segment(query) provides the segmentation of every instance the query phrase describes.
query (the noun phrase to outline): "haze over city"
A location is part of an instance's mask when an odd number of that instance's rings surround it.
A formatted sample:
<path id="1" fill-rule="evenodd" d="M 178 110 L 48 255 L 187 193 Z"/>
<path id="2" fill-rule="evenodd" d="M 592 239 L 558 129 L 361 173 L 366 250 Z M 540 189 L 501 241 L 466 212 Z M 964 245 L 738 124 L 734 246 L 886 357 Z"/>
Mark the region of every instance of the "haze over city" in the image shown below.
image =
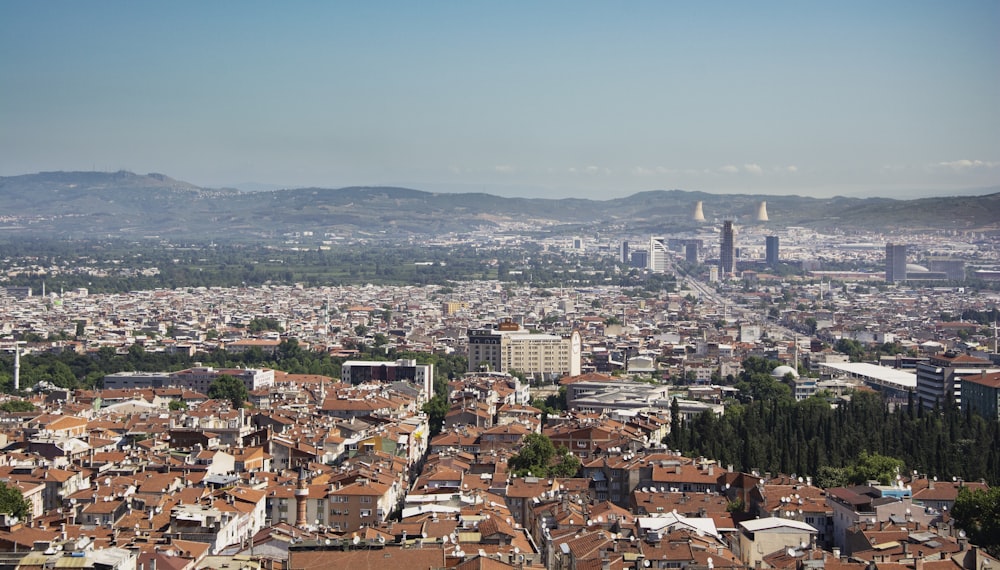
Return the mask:
<path id="1" fill-rule="evenodd" d="M 964 193 L 1000 185 L 1000 31 L 1000 3 L 986 2 L 710 3 L 635 2 L 621 5 L 587 2 L 474 4 L 450 3 L 171 3 L 167 4 L 6 2 L 0 8 L 0 70 L 7 87 L 0 106 L 0 176 L 51 170 L 118 170 L 162 173 L 203 186 L 234 186 L 246 189 L 305 186 L 398 185 L 434 191 L 480 191 L 509 196 L 610 198 L 661 187 L 734 193 L 913 197 Z"/>

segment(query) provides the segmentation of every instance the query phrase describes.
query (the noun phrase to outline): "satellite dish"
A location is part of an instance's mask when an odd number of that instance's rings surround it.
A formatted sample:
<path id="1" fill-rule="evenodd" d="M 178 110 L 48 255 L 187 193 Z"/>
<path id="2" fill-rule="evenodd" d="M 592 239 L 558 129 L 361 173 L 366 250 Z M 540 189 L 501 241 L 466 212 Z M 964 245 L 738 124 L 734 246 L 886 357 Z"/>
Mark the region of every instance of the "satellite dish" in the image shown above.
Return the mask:
<path id="1" fill-rule="evenodd" d="M 796 551 L 795 553 L 795 549 L 790 547 L 786 550 L 786 554 L 790 557 L 795 557 Z"/>
<path id="2" fill-rule="evenodd" d="M 354 545 L 356 545 L 360 543 L 360 537 L 359 537 L 356 535 L 355 534 L 352 541 Z"/>
<path id="3" fill-rule="evenodd" d="M 450 536 L 446 535 L 442 537 L 442 541 L 445 545 L 446 544 L 448 543 L 450 538 L 448 537 Z"/>

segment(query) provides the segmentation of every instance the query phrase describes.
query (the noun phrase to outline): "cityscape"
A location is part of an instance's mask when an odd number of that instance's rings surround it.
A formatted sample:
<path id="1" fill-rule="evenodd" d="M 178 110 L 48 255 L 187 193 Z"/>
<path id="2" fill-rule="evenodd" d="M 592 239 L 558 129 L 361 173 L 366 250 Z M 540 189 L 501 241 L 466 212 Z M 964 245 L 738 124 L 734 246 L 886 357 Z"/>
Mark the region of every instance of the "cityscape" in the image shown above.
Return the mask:
<path id="1" fill-rule="evenodd" d="M 694 225 L 675 234 L 637 235 L 624 228 L 535 238 L 511 228 L 425 238 L 451 257 L 372 257 L 385 267 L 340 285 L 280 281 L 303 274 L 301 249 L 331 252 L 369 247 L 363 233 L 332 242 L 321 235 L 286 235 L 265 254 L 288 262 L 265 283 L 248 285 L 242 272 L 219 271 L 216 286 L 176 286 L 162 261 L 181 266 L 183 246 L 160 241 L 161 256 L 139 255 L 141 244 L 97 242 L 55 254 L 43 244 L 6 245 L 0 336 L 5 451 L 0 479 L 15 496 L 0 532 L 6 564 L 15 569 L 80 557 L 96 568 L 321 568 L 391 560 L 409 567 L 446 568 L 488 564 L 515 568 L 632 567 L 691 568 L 773 568 L 943 565 L 983 569 L 996 562 L 996 537 L 969 503 L 1000 485 L 1000 354 L 997 350 L 1000 291 L 1000 235 L 993 229 L 886 235 L 876 232 L 831 233 L 773 223 L 774 207 L 759 199 L 749 217 L 719 220 L 698 200 L 686 214 Z M 398 284 L 394 265 L 448 267 L 455 279 L 426 284 Z M 783 415 L 798 416 L 799 432 L 782 427 Z M 410 252 L 410 240 L 378 247 Z M 748 413 L 774 417 L 754 428 Z"/>

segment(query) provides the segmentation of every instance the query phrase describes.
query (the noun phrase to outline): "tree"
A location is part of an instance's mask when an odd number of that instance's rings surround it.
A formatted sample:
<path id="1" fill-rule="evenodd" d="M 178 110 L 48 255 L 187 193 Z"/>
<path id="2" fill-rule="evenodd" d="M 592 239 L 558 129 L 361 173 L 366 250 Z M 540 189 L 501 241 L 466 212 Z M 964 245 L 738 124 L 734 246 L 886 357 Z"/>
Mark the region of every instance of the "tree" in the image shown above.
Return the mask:
<path id="1" fill-rule="evenodd" d="M 19 489 L 13 486 L 8 486 L 5 482 L 0 482 L 0 513 L 5 513 L 13 515 L 22 521 L 27 521 L 31 516 L 31 505 L 23 496 Z"/>
<path id="2" fill-rule="evenodd" d="M 24 400 L 9 400 L 0 405 L 0 411 L 9 412 L 28 412 L 33 411 L 37 408 L 30 401 Z"/>
<path id="3" fill-rule="evenodd" d="M 182 400 L 171 400 L 168 405 L 168 409 L 172 411 L 185 410 L 189 407 L 186 402 Z"/>
<path id="4" fill-rule="evenodd" d="M 556 448 L 548 437 L 543 434 L 532 433 L 525 437 L 520 451 L 509 460 L 508 464 L 515 474 L 522 476 L 530 474 L 539 477 L 570 477 L 575 475 L 580 467 L 580 461 L 563 446 Z"/>
<path id="5" fill-rule="evenodd" d="M 856 464 L 851 471 L 850 479 L 852 483 L 861 484 L 871 480 L 877 480 L 883 485 L 888 485 L 895 481 L 895 477 L 899 474 L 904 465 L 902 460 L 878 454 L 870 454 L 866 451 L 862 451 Z"/>
<path id="6" fill-rule="evenodd" d="M 439 395 L 435 395 L 422 406 L 421 410 L 428 415 L 428 421 L 430 429 L 430 436 L 433 437 L 441 432 L 443 421 L 449 410 L 448 402 L 446 396 Z"/>
<path id="7" fill-rule="evenodd" d="M 209 387 L 208 394 L 210 398 L 229 400 L 232 404 L 234 408 L 240 408 L 246 400 L 248 396 L 248 392 L 244 383 L 239 379 L 229 375 L 221 374 L 213 381 Z"/>
<path id="8" fill-rule="evenodd" d="M 1000 487 L 992 487 L 987 490 L 978 490 L 972 491 L 967 487 L 961 487 L 959 491 L 952 510 L 952 515 L 957 521 L 960 527 L 966 531 L 968 537 L 971 542 L 984 548 L 993 556 L 1000 556 Z"/>

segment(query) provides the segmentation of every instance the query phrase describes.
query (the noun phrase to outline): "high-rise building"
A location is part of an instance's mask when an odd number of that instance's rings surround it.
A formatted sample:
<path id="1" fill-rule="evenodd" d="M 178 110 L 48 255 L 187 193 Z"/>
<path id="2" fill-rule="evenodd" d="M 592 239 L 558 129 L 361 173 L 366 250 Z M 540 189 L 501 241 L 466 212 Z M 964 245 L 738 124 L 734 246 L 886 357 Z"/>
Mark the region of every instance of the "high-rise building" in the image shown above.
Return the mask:
<path id="1" fill-rule="evenodd" d="M 667 269 L 667 262 L 669 253 L 668 248 L 668 243 L 666 239 L 662 237 L 656 237 L 654 236 L 650 238 L 648 265 L 648 269 L 655 273 L 664 273 Z"/>
<path id="2" fill-rule="evenodd" d="M 766 250 L 766 256 L 765 261 L 768 266 L 775 267 L 779 264 L 779 240 L 778 236 L 766 236 L 765 240 Z"/>
<path id="3" fill-rule="evenodd" d="M 639 269 L 643 269 L 647 267 L 648 263 L 648 251 L 644 250 L 635 250 L 630 253 L 631 267 Z"/>
<path id="4" fill-rule="evenodd" d="M 894 283 L 901 282 L 906 280 L 906 268 L 907 246 L 903 244 L 894 244 L 890 242 L 886 244 L 885 282 L 890 283 Z"/>
<path id="5" fill-rule="evenodd" d="M 685 258 L 687 263 L 694 264 L 698 264 L 698 244 L 693 242 L 689 242 L 685 244 Z"/>
<path id="6" fill-rule="evenodd" d="M 720 277 L 731 275 L 734 271 L 735 249 L 733 221 L 729 220 L 724 221 L 720 238 L 720 259 L 719 263 Z"/>
<path id="7" fill-rule="evenodd" d="M 621 246 L 621 262 L 626 264 L 630 263 L 630 258 L 629 243 L 627 240 L 623 240 Z"/>

